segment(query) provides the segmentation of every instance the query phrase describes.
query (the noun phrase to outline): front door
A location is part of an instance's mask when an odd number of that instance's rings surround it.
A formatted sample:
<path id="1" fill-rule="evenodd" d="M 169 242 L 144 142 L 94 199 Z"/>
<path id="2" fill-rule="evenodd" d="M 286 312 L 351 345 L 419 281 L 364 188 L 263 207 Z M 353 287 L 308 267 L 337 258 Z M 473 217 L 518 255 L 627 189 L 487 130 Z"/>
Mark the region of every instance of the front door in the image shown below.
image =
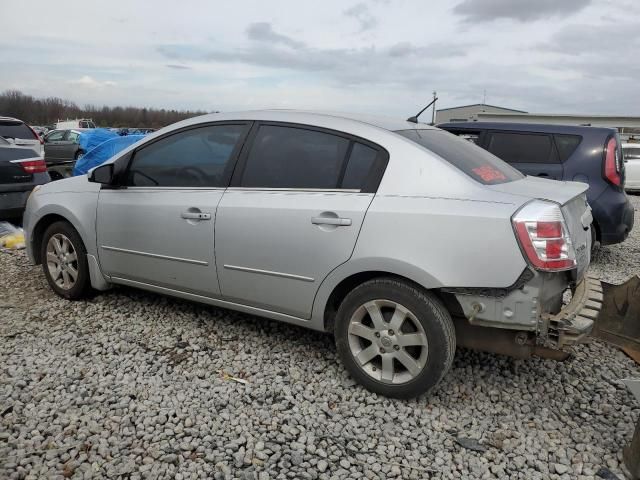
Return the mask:
<path id="1" fill-rule="evenodd" d="M 314 297 L 321 283 L 332 270 L 349 259 L 353 251 L 362 223 L 386 164 L 386 153 L 377 147 L 338 133 L 287 124 L 265 124 L 258 125 L 250 137 L 251 146 L 244 151 L 230 188 L 226 191 L 220 203 L 216 220 L 216 258 L 223 299 L 303 318 L 310 317 Z"/>
<path id="2" fill-rule="evenodd" d="M 535 176 L 558 180 L 563 180 L 563 167 L 553 141 L 552 135 L 544 133 L 531 133 L 500 131 L 491 131 L 487 133 L 486 149 L 526 175 Z"/>
<path id="3" fill-rule="evenodd" d="M 122 188 L 101 189 L 98 202 L 97 235 L 99 258 L 102 269 L 114 282 L 147 284 L 207 296 L 218 296 L 220 292 L 216 272 L 214 249 L 214 232 L 216 209 L 231 175 L 236 156 L 248 128 L 246 123 L 234 124 L 215 124 L 181 131 L 144 145 L 135 151 L 122 180 Z"/>
<path id="4" fill-rule="evenodd" d="M 63 130 L 59 130 L 49 133 L 46 137 L 44 146 L 45 156 L 45 160 L 48 162 L 57 162 L 62 160 L 62 152 L 64 144 L 64 140 L 68 132 L 69 131 Z"/>

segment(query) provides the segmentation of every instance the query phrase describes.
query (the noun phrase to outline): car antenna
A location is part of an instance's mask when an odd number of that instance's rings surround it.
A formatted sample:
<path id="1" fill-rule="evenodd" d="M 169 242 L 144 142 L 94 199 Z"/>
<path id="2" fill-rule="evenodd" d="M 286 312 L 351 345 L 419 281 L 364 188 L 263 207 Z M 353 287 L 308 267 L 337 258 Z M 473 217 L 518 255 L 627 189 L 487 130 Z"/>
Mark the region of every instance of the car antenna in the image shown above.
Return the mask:
<path id="1" fill-rule="evenodd" d="M 407 121 L 410 122 L 418 124 L 418 117 L 426 110 L 438 100 L 438 99 L 435 95 L 435 91 L 434 93 L 434 97 L 432 101 L 421 110 L 414 116 L 408 118 Z"/>

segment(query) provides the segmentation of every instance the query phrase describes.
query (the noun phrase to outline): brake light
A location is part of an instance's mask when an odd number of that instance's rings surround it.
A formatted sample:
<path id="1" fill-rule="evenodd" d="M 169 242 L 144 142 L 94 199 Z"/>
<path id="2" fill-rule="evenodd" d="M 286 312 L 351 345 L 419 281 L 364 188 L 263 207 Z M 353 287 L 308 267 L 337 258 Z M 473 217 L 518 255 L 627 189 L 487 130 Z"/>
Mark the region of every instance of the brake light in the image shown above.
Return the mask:
<path id="1" fill-rule="evenodd" d="M 42 146 L 44 143 L 44 142 L 43 138 L 39 135 L 38 134 L 31 126 L 27 125 L 30 130 L 31 130 L 34 135 L 35 138 L 39 140 L 39 141 Z"/>
<path id="2" fill-rule="evenodd" d="M 571 269 L 576 266 L 575 251 L 559 205 L 546 201 L 536 200 L 525 205 L 512 219 L 514 229 L 520 245 L 526 258 L 532 266 L 538 270 L 547 271 L 562 271 Z"/>
<path id="3" fill-rule="evenodd" d="M 621 185 L 621 166 L 616 138 L 614 137 L 609 139 L 606 145 L 605 149 L 604 172 L 605 179 L 614 185 L 619 186 Z"/>
<path id="4" fill-rule="evenodd" d="M 30 174 L 39 173 L 43 173 L 47 171 L 47 167 L 44 159 L 40 158 L 31 158 L 33 159 L 14 160 L 10 162 L 20 166 L 25 172 Z"/>

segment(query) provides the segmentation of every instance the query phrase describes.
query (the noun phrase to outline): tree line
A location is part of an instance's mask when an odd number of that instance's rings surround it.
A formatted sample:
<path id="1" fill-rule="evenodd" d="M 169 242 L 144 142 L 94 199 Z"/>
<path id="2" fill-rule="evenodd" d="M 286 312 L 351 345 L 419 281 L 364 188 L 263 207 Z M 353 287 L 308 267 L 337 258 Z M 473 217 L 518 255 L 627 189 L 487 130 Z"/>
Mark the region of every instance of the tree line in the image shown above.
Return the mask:
<path id="1" fill-rule="evenodd" d="M 56 97 L 39 98 L 24 94 L 17 90 L 7 90 L 0 94 L 0 116 L 15 117 L 31 125 L 48 126 L 53 125 L 59 120 L 83 118 L 90 118 L 95 122 L 96 126 L 107 127 L 159 128 L 184 119 L 207 113 L 203 111 L 173 110 L 133 107 L 85 105 L 82 109 L 72 101 Z"/>

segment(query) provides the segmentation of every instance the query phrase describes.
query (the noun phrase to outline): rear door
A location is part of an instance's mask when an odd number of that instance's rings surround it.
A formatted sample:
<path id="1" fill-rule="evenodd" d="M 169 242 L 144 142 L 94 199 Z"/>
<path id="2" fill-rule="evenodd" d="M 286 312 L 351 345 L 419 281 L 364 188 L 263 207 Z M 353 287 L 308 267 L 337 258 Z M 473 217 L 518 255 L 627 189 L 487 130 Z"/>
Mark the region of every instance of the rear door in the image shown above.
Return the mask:
<path id="1" fill-rule="evenodd" d="M 485 146 L 487 150 L 527 175 L 559 180 L 563 180 L 563 167 L 551 134 L 541 133 L 499 131 L 494 130 L 487 132 Z"/>
<path id="2" fill-rule="evenodd" d="M 363 219 L 382 176 L 387 160 L 387 153 L 382 148 L 339 132 L 298 125 L 265 122 L 255 126 L 246 149 L 241 157 L 230 188 L 226 191 L 219 205 L 216 220 L 216 260 L 222 295 L 226 300 L 304 318 L 310 317 L 314 297 L 320 284 L 331 271 L 351 257 Z"/>

